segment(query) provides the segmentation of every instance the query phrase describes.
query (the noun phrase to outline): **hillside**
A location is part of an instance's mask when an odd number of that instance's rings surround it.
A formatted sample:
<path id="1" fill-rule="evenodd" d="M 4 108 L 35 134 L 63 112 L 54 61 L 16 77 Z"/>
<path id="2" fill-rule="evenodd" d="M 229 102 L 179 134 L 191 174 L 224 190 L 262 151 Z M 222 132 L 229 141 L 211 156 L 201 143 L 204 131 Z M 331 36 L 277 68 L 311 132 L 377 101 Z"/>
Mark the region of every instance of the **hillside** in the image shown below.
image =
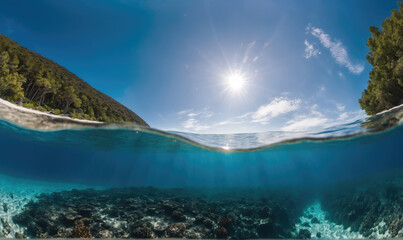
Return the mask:
<path id="1" fill-rule="evenodd" d="M 130 122 L 145 126 L 149 126 L 146 122 L 133 112 L 110 97 L 95 89 L 71 72 L 51 60 L 44 57 L 21 46 L 16 42 L 5 36 L 0 34 L 0 97 L 28 108 L 51 112 L 57 115 L 63 114 L 75 118 L 101 121 L 106 122 Z"/>

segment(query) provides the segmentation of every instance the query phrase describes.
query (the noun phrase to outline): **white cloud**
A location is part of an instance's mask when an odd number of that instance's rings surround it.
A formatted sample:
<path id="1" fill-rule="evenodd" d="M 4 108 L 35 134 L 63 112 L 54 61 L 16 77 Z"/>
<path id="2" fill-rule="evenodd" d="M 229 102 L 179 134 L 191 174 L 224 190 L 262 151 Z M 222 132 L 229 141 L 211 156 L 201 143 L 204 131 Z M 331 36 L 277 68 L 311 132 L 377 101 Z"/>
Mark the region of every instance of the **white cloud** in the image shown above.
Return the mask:
<path id="1" fill-rule="evenodd" d="M 318 110 L 319 107 L 318 104 L 313 104 L 315 105 L 312 105 L 310 109 L 311 113 L 311 116 L 321 117 L 325 116 L 320 112 Z"/>
<path id="2" fill-rule="evenodd" d="M 210 128 L 210 126 L 205 125 L 201 125 L 199 121 L 194 118 L 190 118 L 188 119 L 182 123 L 182 126 L 186 129 L 190 129 L 194 131 L 199 131 L 204 130 Z"/>
<path id="3" fill-rule="evenodd" d="M 339 125 L 353 122 L 359 119 L 362 119 L 368 117 L 368 115 L 366 115 L 364 110 L 357 110 L 359 111 L 346 112 L 342 112 L 334 123 L 335 125 Z"/>
<path id="4" fill-rule="evenodd" d="M 183 110 L 176 113 L 180 116 L 182 116 L 188 113 L 193 111 L 193 109 L 186 109 L 188 110 Z"/>
<path id="5" fill-rule="evenodd" d="M 268 123 L 270 119 L 279 115 L 294 111 L 298 109 L 301 102 L 301 100 L 299 99 L 289 99 L 285 97 L 278 97 L 273 100 L 269 103 L 265 105 L 260 106 L 257 110 L 257 111 L 251 114 L 252 118 L 252 122 L 256 122 L 264 124 Z"/>
<path id="6" fill-rule="evenodd" d="M 200 123 L 200 119 L 205 120 L 213 116 L 213 113 L 206 108 L 202 109 L 204 110 L 199 111 L 195 111 L 192 109 L 183 110 L 178 112 L 177 113 L 180 119 L 186 119 L 181 124 L 183 128 L 188 130 L 195 131 L 200 131 L 208 129 L 212 126 L 208 125 L 203 125 Z"/>
<path id="7" fill-rule="evenodd" d="M 339 77 L 341 78 L 345 77 L 344 76 L 342 72 L 338 72 Z"/>
<path id="8" fill-rule="evenodd" d="M 310 58 L 318 55 L 322 53 L 317 49 L 314 48 L 313 44 L 309 43 L 308 40 L 306 40 L 304 41 L 305 47 L 305 58 L 308 59 Z"/>
<path id="9" fill-rule="evenodd" d="M 205 118 L 209 118 L 213 116 L 213 114 L 212 112 L 207 109 L 209 108 L 204 108 L 203 110 L 199 111 L 195 111 L 192 109 L 183 110 L 178 112 L 177 111 L 177 115 L 181 118 L 185 116 L 190 117 L 188 118 L 193 118 L 197 116 Z"/>
<path id="10" fill-rule="evenodd" d="M 350 59 L 348 55 L 348 53 L 346 49 L 343 45 L 341 41 L 336 40 L 332 40 L 332 38 L 322 30 L 323 29 L 313 27 L 309 25 L 307 29 L 313 36 L 319 39 L 322 45 L 326 48 L 330 50 L 332 56 L 338 64 L 339 64 L 346 67 L 351 72 L 355 74 L 359 74 L 364 70 L 364 66 L 360 64 L 353 64 Z"/>
<path id="11" fill-rule="evenodd" d="M 286 126 L 281 128 L 281 130 L 286 131 L 305 131 L 310 130 L 324 126 L 325 123 L 327 123 L 328 119 L 323 117 L 308 117 L 306 118 L 305 118 L 293 120 L 288 121 Z"/>
<path id="12" fill-rule="evenodd" d="M 287 131 L 292 131 L 296 132 L 303 131 L 313 131 L 322 130 L 329 127 L 341 125 L 346 123 L 350 123 L 363 118 L 367 116 L 363 110 L 352 112 L 343 112 L 346 106 L 336 103 L 335 103 L 337 108 L 339 112 L 332 111 L 329 116 L 329 112 L 325 115 L 324 113 L 320 112 L 318 104 L 313 104 L 310 108 L 306 109 L 309 113 L 309 114 L 296 115 L 294 118 L 286 122 L 286 124 L 280 130 Z M 330 117 L 335 115 L 339 117 Z"/>
<path id="13" fill-rule="evenodd" d="M 338 118 L 338 120 L 341 120 L 342 121 L 347 119 L 349 115 L 348 113 L 344 112 L 340 114 Z"/>
<path id="14" fill-rule="evenodd" d="M 340 104 L 336 104 L 337 109 L 340 111 L 344 111 L 345 107 L 344 105 Z"/>
<path id="15" fill-rule="evenodd" d="M 187 120 L 182 123 L 182 126 L 187 129 L 192 128 L 196 125 L 197 121 L 193 118 L 191 118 Z"/>
<path id="16" fill-rule="evenodd" d="M 254 112 L 248 112 L 239 116 L 226 119 L 216 122 L 209 119 L 214 114 L 206 109 L 199 111 L 193 111 L 193 109 L 188 110 L 184 110 L 177 113 L 180 119 L 185 119 L 181 124 L 184 129 L 188 131 L 197 132 L 205 132 L 205 130 L 213 131 L 217 129 L 217 127 L 222 127 L 231 125 L 236 126 L 244 126 L 251 123 L 260 124 L 267 124 L 271 119 L 280 115 L 288 113 L 296 110 L 300 108 L 301 99 L 290 99 L 286 97 L 277 97 L 267 104 L 261 106 Z M 210 124 L 206 124 L 207 121 Z"/>
<path id="17" fill-rule="evenodd" d="M 346 107 L 336 101 L 332 101 L 334 108 L 320 106 L 311 100 L 303 100 L 296 98 L 291 98 L 284 96 L 273 98 L 268 104 L 260 105 L 255 112 L 247 112 L 241 115 L 227 117 L 220 114 L 214 114 L 207 108 L 200 110 L 196 110 L 190 109 L 181 111 L 177 113 L 181 126 L 181 131 L 199 133 L 223 133 L 246 132 L 274 130 L 281 130 L 291 132 L 316 131 L 322 130 L 331 127 L 353 122 L 357 120 L 366 117 L 364 111 L 349 112 L 345 111 Z M 284 117 L 289 118 L 284 121 Z M 269 123 L 270 121 L 270 125 L 265 125 Z"/>
<path id="18" fill-rule="evenodd" d="M 281 130 L 286 131 L 299 131 L 316 130 L 323 127 L 327 124 L 329 120 L 328 118 L 324 116 L 324 114 L 319 111 L 319 105 L 317 104 L 313 104 L 312 106 L 306 109 L 306 110 L 311 113 L 308 114 L 298 115 L 292 119 L 286 122 L 285 126 L 282 127 Z"/>

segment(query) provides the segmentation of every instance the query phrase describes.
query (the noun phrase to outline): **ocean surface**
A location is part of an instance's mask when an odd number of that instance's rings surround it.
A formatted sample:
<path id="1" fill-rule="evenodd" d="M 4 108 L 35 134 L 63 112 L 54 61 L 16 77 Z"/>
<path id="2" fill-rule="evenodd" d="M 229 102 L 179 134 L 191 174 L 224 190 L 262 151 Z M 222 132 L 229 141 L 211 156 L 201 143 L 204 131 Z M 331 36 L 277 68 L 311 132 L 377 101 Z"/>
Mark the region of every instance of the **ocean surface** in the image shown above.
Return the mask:
<path id="1" fill-rule="evenodd" d="M 177 237 L 196 238 L 323 238 L 329 239 L 403 237 L 403 107 L 401 106 L 369 118 L 315 132 L 275 132 L 240 134 L 196 134 L 177 132 L 166 132 L 124 124 L 115 124 L 53 130 L 39 130 L 18 125 L 10 121 L 0 120 L 0 237 L 78 237 L 83 236 L 135 238 Z M 41 214 L 35 209 L 42 209 Z"/>

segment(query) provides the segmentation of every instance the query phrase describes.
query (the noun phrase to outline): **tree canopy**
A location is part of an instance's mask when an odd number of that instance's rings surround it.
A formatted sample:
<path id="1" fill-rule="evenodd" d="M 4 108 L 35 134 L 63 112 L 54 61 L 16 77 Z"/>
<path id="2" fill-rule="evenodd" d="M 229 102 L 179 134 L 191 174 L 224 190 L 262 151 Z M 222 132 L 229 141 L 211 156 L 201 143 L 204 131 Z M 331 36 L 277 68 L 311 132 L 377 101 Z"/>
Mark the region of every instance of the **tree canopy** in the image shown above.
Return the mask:
<path id="1" fill-rule="evenodd" d="M 131 122 L 143 125 L 148 126 L 146 122 L 137 115 L 110 97 L 98 91 L 78 77 L 61 66 L 50 60 L 19 45 L 14 41 L 5 36 L 0 34 L 0 97 L 12 102 L 34 109 L 51 112 L 55 114 L 64 114 L 75 118 L 111 122 Z"/>
<path id="2" fill-rule="evenodd" d="M 373 26 L 369 28 L 369 30 L 373 37 L 369 37 L 367 44 L 370 50 L 367 56 L 367 60 L 373 67 L 369 75 L 368 87 L 363 93 L 361 98 L 359 101 L 361 108 L 365 110 L 367 114 L 372 115 L 391 108 L 398 105 L 403 104 L 403 20 L 402 16 L 403 4 L 401 1 L 398 6 L 398 10 L 392 10 L 392 15 L 383 22 L 380 29 Z"/>

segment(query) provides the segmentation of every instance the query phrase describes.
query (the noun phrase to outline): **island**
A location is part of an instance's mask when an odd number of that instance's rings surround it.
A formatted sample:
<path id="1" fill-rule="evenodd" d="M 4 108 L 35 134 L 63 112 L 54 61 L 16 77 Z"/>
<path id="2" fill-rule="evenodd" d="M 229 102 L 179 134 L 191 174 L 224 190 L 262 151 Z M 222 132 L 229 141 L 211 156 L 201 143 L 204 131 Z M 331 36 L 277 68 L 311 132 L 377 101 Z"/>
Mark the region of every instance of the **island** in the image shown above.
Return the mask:
<path id="1" fill-rule="evenodd" d="M 112 98 L 90 86 L 90 85 L 65 68 L 54 62 L 28 49 L 21 46 L 16 42 L 4 35 L 0 35 L 0 98 L 19 105 L 23 107 L 37 110 L 57 115 L 62 115 L 77 119 L 82 119 L 105 122 L 119 122 L 132 123 L 143 126 L 149 126 L 146 122 L 136 114 Z"/>

